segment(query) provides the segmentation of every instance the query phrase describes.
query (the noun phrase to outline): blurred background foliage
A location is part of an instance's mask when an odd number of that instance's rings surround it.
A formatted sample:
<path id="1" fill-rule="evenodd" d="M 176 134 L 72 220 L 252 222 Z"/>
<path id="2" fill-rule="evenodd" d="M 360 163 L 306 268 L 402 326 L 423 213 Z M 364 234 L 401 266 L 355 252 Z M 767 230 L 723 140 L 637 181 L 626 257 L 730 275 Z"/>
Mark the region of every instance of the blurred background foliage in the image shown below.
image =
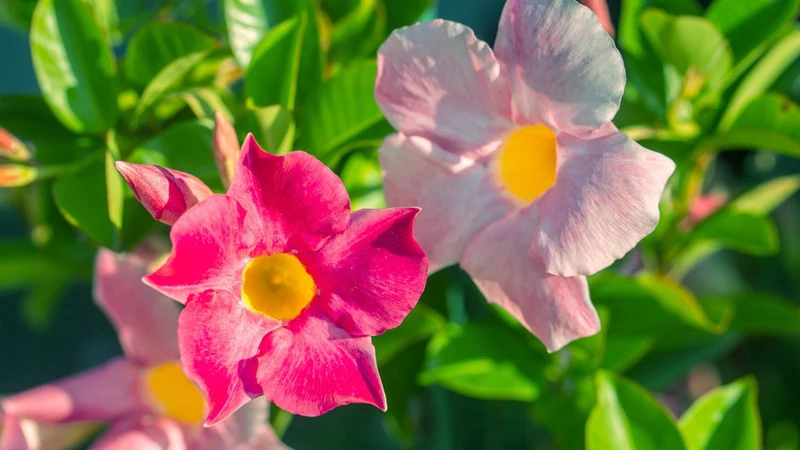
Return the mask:
<path id="1" fill-rule="evenodd" d="M 629 77 L 624 99 L 615 123 L 647 147 L 671 156 L 679 166 L 664 197 L 660 227 L 623 260 L 590 279 L 592 296 L 603 321 L 603 331 L 553 354 L 502 311 L 487 304 L 465 273 L 454 267 L 431 276 L 421 303 L 400 327 L 374 339 L 390 407 L 387 414 L 361 405 L 343 407 L 317 419 L 294 417 L 273 408 L 272 423 L 292 448 L 592 449 L 800 450 L 800 313 L 800 163 L 800 28 L 795 24 L 800 0 L 620 0 L 608 2 Z M 357 208 L 384 205 L 375 150 L 391 129 L 373 100 L 376 49 L 394 28 L 440 16 L 470 25 L 482 39 L 493 42 L 502 0 L 38 0 L 3 0 L 0 4 L 0 61 L 0 125 L 23 142 L 24 148 L 5 139 L 0 179 L 9 188 L 0 190 L 0 393 L 11 393 L 91 367 L 121 352 L 110 325 L 90 300 L 89 285 L 96 246 L 129 251 L 150 233 L 165 237 L 167 228 L 151 219 L 113 169 L 114 160 L 159 164 L 194 174 L 218 191 L 222 189 L 210 151 L 214 110 L 233 121 L 241 137 L 251 131 L 266 150 L 280 154 L 295 148 L 309 151 L 341 174 Z"/>

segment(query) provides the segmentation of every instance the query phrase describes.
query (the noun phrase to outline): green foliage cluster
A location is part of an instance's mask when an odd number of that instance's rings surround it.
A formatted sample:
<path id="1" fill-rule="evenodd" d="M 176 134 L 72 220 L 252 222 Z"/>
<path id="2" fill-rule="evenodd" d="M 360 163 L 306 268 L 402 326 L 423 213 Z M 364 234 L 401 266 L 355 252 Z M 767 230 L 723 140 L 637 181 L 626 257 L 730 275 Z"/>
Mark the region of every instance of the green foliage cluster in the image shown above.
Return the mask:
<path id="1" fill-rule="evenodd" d="M 725 250 L 764 258 L 779 252 L 779 231 L 770 213 L 800 189 L 800 175 L 778 176 L 743 192 L 706 217 L 692 217 L 692 207 L 702 194 L 720 153 L 727 150 L 765 151 L 800 158 L 800 114 L 797 87 L 780 88 L 790 76 L 799 76 L 800 30 L 795 24 L 800 0 L 715 0 L 705 9 L 695 0 L 622 0 L 617 40 L 627 68 L 628 84 L 616 124 L 647 147 L 669 155 L 678 167 L 665 195 L 659 227 L 629 257 L 590 279 L 592 298 L 601 315 L 603 330 L 553 355 L 502 310 L 486 304 L 468 278 L 455 267 L 432 275 L 420 305 L 400 327 L 374 339 L 390 407 L 383 419 L 401 445 L 443 448 L 516 447 L 515 439 L 529 439 L 545 448 L 704 450 L 757 450 L 765 447 L 754 377 L 745 377 L 715 388 L 694 399 L 684 388 L 673 405 L 669 393 L 699 366 L 722 358 L 751 336 L 800 337 L 800 314 L 796 305 L 772 293 L 733 290 L 731 295 L 704 296 L 689 289 L 682 281 L 702 262 Z M 23 315 L 31 327 L 47 328 L 56 301 L 72 282 L 90 277 L 92 256 L 97 246 L 129 251 L 150 234 L 165 232 L 141 207 L 114 168 L 114 161 L 157 164 L 194 174 L 218 192 L 222 188 L 211 153 L 214 112 L 221 111 L 243 136 L 251 131 L 266 150 L 278 154 L 302 148 L 332 167 L 343 179 L 357 208 L 383 206 L 381 179 L 375 151 L 391 129 L 373 100 L 377 48 L 393 29 L 415 22 L 432 3 L 428 0 L 224 0 L 216 10 L 202 2 L 171 2 L 163 8 L 129 0 L 43 0 L 6 2 L 7 13 L 29 31 L 33 63 L 41 94 L 0 96 L 0 125 L 23 141 L 34 154 L 30 160 L 0 162 L 28 167 L 35 173 L 15 189 L 0 192 L 0 199 L 22 213 L 29 233 L 25 239 L 0 239 L 0 291 L 25 288 Z M 532 431 L 500 436 L 485 432 L 485 443 L 467 441 L 474 433 L 453 431 L 450 413 L 465 398 L 480 399 L 486 421 L 497 420 Z M 785 423 L 768 443 L 773 450 L 799 449 L 800 432 Z M 272 414 L 277 429 L 286 429 L 286 415 Z"/>

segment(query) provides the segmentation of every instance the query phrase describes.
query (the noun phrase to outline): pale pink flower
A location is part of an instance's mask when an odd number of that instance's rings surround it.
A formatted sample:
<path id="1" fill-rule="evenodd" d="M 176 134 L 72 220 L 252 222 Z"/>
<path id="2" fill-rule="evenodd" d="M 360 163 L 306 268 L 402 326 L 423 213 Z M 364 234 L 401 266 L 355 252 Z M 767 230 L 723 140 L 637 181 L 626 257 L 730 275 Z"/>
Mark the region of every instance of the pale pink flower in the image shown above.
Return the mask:
<path id="1" fill-rule="evenodd" d="M 396 30 L 379 51 L 376 98 L 384 114 L 399 132 L 387 138 L 380 150 L 387 203 L 393 206 L 422 206 L 414 234 L 429 257 L 433 270 L 457 263 L 471 275 L 490 302 L 500 304 L 543 341 L 549 350 L 557 350 L 574 339 L 596 333 L 600 323 L 590 300 L 585 276 L 598 272 L 629 251 L 654 228 L 659 218 L 658 201 L 675 165 L 670 159 L 641 147 L 611 123 L 621 101 L 626 79 L 620 54 L 593 12 L 573 0 L 510 0 L 503 11 L 494 51 L 462 24 L 439 20 Z"/>

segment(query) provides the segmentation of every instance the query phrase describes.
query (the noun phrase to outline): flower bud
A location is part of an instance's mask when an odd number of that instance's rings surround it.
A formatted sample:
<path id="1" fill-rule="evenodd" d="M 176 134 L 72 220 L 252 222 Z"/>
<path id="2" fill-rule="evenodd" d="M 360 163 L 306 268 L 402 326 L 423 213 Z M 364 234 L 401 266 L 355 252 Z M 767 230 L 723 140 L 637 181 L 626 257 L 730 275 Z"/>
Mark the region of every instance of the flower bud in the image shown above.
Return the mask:
<path id="1" fill-rule="evenodd" d="M 240 147 L 235 129 L 222 113 L 218 111 L 215 114 L 215 124 L 213 140 L 213 150 L 214 158 L 222 179 L 223 185 L 227 188 L 233 177 L 234 171 L 239 155 Z"/>
<path id="2" fill-rule="evenodd" d="M 4 128 L 0 127 L 0 157 L 4 157 L 8 159 L 19 161 L 27 161 L 31 159 L 31 155 L 27 148 L 18 140 L 14 136 L 7 132 Z"/>
<path id="3" fill-rule="evenodd" d="M 27 185 L 34 181 L 37 177 L 38 173 L 36 168 L 20 164 L 2 164 L 0 167 L 0 187 L 19 187 Z"/>

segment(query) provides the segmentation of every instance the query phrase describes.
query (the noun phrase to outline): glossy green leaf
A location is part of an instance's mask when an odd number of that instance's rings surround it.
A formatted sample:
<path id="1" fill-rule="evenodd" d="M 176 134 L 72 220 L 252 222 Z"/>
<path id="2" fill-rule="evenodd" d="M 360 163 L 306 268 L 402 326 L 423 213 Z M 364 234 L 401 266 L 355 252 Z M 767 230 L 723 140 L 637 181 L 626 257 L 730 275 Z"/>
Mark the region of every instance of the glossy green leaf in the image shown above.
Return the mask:
<path id="1" fill-rule="evenodd" d="M 218 89 L 211 87 L 195 87 L 184 90 L 180 90 L 170 95 L 172 97 L 180 97 L 198 118 L 202 118 L 213 119 L 215 112 L 220 111 L 229 121 L 233 120 L 233 114 L 231 110 L 234 106 L 235 100 L 229 91 Z"/>
<path id="2" fill-rule="evenodd" d="M 373 337 L 373 343 L 376 349 L 377 361 L 381 366 L 387 363 L 405 349 L 432 336 L 446 325 L 446 320 L 439 314 L 425 305 L 419 305 L 414 308 L 397 328 L 388 330 L 381 335 Z"/>
<path id="3" fill-rule="evenodd" d="M 746 106 L 726 132 L 711 138 L 707 141 L 707 145 L 712 148 L 727 149 L 758 149 L 769 150 L 781 153 L 794 157 L 800 157 L 800 109 L 795 103 L 779 94 L 770 93 L 755 99 Z"/>
<path id="4" fill-rule="evenodd" d="M 348 156 L 340 173 L 341 178 L 351 198 L 351 207 L 353 211 L 366 208 L 373 209 L 386 208 L 386 203 L 384 197 L 382 171 L 377 158 L 377 148 L 365 151 L 354 152 Z"/>
<path id="5" fill-rule="evenodd" d="M 794 303 L 762 293 L 751 293 L 732 296 L 700 299 L 704 305 L 715 304 L 720 304 L 733 310 L 734 314 L 729 326 L 729 330 L 748 334 L 767 335 L 784 335 L 793 336 L 800 335 L 800 308 Z"/>
<path id="6" fill-rule="evenodd" d="M 239 66 L 244 69 L 248 68 L 255 48 L 270 28 L 278 22 L 278 18 L 283 16 L 277 0 L 224 0 L 224 11 L 230 45 Z"/>
<path id="7" fill-rule="evenodd" d="M 366 62 L 351 67 L 319 86 L 309 97 L 302 110 L 303 112 L 298 122 L 299 138 L 299 147 L 321 158 L 328 158 L 337 150 L 356 139 L 363 133 L 384 121 L 383 116 L 375 101 L 373 93 L 377 67 L 376 62 Z"/>
<path id="8" fill-rule="evenodd" d="M 301 67 L 303 45 L 309 20 L 307 14 L 301 14 L 280 24 L 268 32 L 254 50 L 252 60 L 245 75 L 245 92 L 255 106 L 262 107 L 278 104 L 290 110 L 294 110 Z"/>
<path id="9" fill-rule="evenodd" d="M 731 249 L 759 256 L 774 254 L 778 249 L 778 235 L 776 227 L 772 220 L 761 215 L 749 213 L 742 213 L 729 210 L 724 210 L 712 215 L 697 225 L 690 235 L 690 239 L 710 241 Z"/>
<path id="10" fill-rule="evenodd" d="M 681 450 L 687 447 L 673 419 L 649 392 L 632 382 L 607 372 L 600 371 L 596 377 L 597 402 L 586 425 L 586 450 Z"/>
<path id="11" fill-rule="evenodd" d="M 125 73 L 129 81 L 139 88 L 147 86 L 155 76 L 176 59 L 195 53 L 210 50 L 216 46 L 216 39 L 195 27 L 188 24 L 153 22 L 145 25 L 131 38 L 125 60 Z"/>
<path id="12" fill-rule="evenodd" d="M 488 399 L 504 399 L 524 401 L 532 401 L 540 395 L 545 381 L 545 372 L 548 362 L 547 358 L 538 356 L 513 330 L 501 325 L 470 322 L 462 328 L 455 328 L 438 333 L 429 344 L 427 366 L 424 372 L 419 375 L 419 382 L 424 385 L 438 384 L 466 396 Z"/>
<path id="13" fill-rule="evenodd" d="M 163 166 L 189 173 L 199 178 L 213 189 L 220 190 L 221 184 L 216 166 L 213 159 L 212 148 L 213 122 L 205 119 L 200 119 L 178 123 L 135 149 L 128 158 L 129 162 L 141 164 L 151 164 Z"/>
<path id="14" fill-rule="evenodd" d="M 600 367 L 606 369 L 618 372 L 623 372 L 634 364 L 639 360 L 652 348 L 653 344 L 652 340 L 648 337 L 617 335 L 607 336 L 605 347 L 605 352 Z"/>
<path id="15" fill-rule="evenodd" d="M 720 131 L 727 131 L 738 118 L 744 108 L 754 100 L 765 93 L 786 70 L 800 55 L 800 31 L 794 30 L 773 46 L 763 58 L 748 73 L 736 89 L 727 106 L 718 127 Z"/>
<path id="16" fill-rule="evenodd" d="M 178 89 L 181 85 L 183 80 L 209 53 L 208 51 L 203 51 L 192 53 L 176 59 L 163 68 L 152 80 L 147 86 L 144 91 L 138 102 L 131 120 L 134 126 L 138 126 L 145 112 L 149 110 L 157 101 L 174 90 Z"/>
<path id="17" fill-rule="evenodd" d="M 434 2 L 434 0 L 382 0 L 386 10 L 387 24 L 387 31 L 391 31 L 400 27 L 412 24 L 418 21 L 422 15 Z"/>
<path id="18" fill-rule="evenodd" d="M 373 57 L 386 35 L 386 15 L 380 0 L 359 0 L 357 7 L 335 24 L 331 38 L 331 59 L 344 63 L 359 58 Z"/>
<path id="19" fill-rule="evenodd" d="M 53 184 L 53 194 L 58 209 L 69 223 L 81 230 L 84 234 L 98 245 L 109 248 L 114 248 L 119 240 L 117 228 L 111 219 L 108 208 L 109 203 L 106 182 L 106 169 L 104 160 L 100 160 L 86 167 L 73 175 L 56 180 Z"/>
<path id="20" fill-rule="evenodd" d="M 751 379 L 743 379 L 733 383 L 717 388 L 698 399 L 680 419 L 680 427 L 686 439 L 689 450 L 760 450 L 762 446 L 761 422 L 758 410 L 755 381 Z"/>
<path id="21" fill-rule="evenodd" d="M 285 109 L 279 105 L 262 108 L 248 108 L 247 115 L 248 130 L 252 132 L 257 141 L 264 150 L 270 153 L 281 155 L 293 150 L 294 139 L 295 135 L 295 123 L 290 113 Z"/>
<path id="22" fill-rule="evenodd" d="M 714 0 L 707 11 L 706 16 L 712 22 L 717 25 L 730 43 L 735 59 L 739 60 L 743 59 L 760 44 L 767 40 L 780 30 L 782 26 L 792 22 L 800 5 L 800 0 Z"/>
<path id="23" fill-rule="evenodd" d="M 106 151 L 104 161 L 107 201 L 108 215 L 115 229 L 115 236 L 118 238 L 122 228 L 122 223 L 124 208 L 124 190 L 125 182 L 114 166 L 116 160 L 111 151 Z M 116 240 L 112 249 L 119 250 L 120 242 Z"/>
<path id="24" fill-rule="evenodd" d="M 76 132 L 97 134 L 113 126 L 117 118 L 117 92 L 116 69 L 109 45 L 103 33 L 88 7 L 80 0 L 41 0 L 35 10 L 30 34 L 32 57 L 38 82 L 45 99 L 55 115 L 66 127 Z"/>
<path id="25" fill-rule="evenodd" d="M 692 16 L 673 16 L 658 9 L 651 9 L 644 12 L 641 17 L 641 23 L 644 32 L 652 45 L 664 61 L 672 65 L 682 74 L 686 74 L 692 69 L 707 77 L 705 82 L 711 92 L 715 92 L 722 88 L 726 76 L 732 65 L 733 58 L 728 44 L 724 37 L 714 25 L 703 18 Z"/>

